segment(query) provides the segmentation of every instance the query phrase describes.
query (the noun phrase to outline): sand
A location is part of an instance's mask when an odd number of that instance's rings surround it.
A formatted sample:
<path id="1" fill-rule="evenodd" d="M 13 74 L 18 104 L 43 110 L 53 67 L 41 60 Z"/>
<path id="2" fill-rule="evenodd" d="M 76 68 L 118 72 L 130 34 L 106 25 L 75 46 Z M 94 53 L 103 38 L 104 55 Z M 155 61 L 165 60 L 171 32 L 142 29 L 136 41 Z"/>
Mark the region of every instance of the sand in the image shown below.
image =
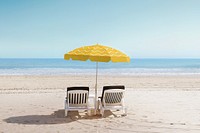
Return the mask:
<path id="1" fill-rule="evenodd" d="M 95 132 L 100 133 L 122 133 L 126 132 L 147 133 L 200 133 L 200 95 L 199 91 L 200 87 L 200 76 L 116 76 L 110 76 L 100 75 L 99 77 L 98 94 L 101 95 L 101 90 L 103 85 L 115 85 L 122 84 L 126 86 L 126 93 L 125 98 L 128 109 L 128 116 L 122 116 L 122 111 L 105 111 L 105 118 L 103 118 L 99 115 L 95 116 L 88 116 L 86 112 L 69 112 L 69 117 L 64 117 L 64 100 L 66 87 L 71 86 L 84 85 L 90 87 L 90 94 L 94 93 L 95 75 L 87 75 L 83 76 L 79 75 L 67 75 L 65 76 L 0 76 L 0 133 L 26 133 L 30 132 L 39 133 L 60 133 L 65 132 L 72 133 L 87 132 L 91 133 Z"/>

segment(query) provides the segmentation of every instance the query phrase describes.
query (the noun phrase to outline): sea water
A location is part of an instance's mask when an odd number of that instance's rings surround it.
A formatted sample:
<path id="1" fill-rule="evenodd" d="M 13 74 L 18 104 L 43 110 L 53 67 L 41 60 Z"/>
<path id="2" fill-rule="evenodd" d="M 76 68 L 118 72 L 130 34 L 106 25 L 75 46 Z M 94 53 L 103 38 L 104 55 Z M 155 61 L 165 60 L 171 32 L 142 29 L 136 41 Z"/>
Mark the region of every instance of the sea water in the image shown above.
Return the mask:
<path id="1" fill-rule="evenodd" d="M 131 59 L 130 63 L 111 63 L 113 62 L 103 63 L 99 62 L 98 65 L 98 73 L 101 75 L 113 75 L 117 74 L 126 75 L 200 75 L 200 59 Z M 0 59 L 0 75 L 65 75 L 70 74 L 75 75 L 96 74 L 96 64 L 95 62 L 87 61 L 71 61 L 73 60 L 68 61 L 63 59 Z"/>

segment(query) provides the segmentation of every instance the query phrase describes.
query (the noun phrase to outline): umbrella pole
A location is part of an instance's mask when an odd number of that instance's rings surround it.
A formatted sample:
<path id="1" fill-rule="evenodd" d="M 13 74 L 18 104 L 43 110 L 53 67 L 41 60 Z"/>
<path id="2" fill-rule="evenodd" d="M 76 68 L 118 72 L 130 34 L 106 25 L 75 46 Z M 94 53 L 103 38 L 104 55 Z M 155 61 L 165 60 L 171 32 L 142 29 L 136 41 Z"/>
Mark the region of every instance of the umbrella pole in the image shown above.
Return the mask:
<path id="1" fill-rule="evenodd" d="M 97 107 L 97 101 L 98 103 L 97 94 L 97 85 L 98 71 L 98 62 L 96 62 L 96 78 L 95 91 L 95 113 L 96 115 Z"/>

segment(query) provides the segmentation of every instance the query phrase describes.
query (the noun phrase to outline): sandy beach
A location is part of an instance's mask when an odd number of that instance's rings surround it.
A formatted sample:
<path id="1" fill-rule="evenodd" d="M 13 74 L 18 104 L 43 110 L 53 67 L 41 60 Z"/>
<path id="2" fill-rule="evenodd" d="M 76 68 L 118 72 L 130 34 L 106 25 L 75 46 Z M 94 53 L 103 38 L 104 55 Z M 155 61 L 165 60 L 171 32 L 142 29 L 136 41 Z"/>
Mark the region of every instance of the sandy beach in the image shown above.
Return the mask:
<path id="1" fill-rule="evenodd" d="M 37 132 L 50 133 L 71 132 L 69 133 L 85 132 L 94 133 L 92 132 L 102 133 L 106 132 L 110 133 L 115 132 L 123 133 L 126 132 L 149 133 L 164 133 L 162 132 L 170 133 L 174 132 L 175 133 L 200 133 L 200 95 L 199 91 L 200 87 L 200 76 L 107 76 L 101 75 L 99 76 L 98 95 L 101 95 L 102 85 L 115 85 L 122 84 L 126 86 L 126 93 L 125 98 L 128 109 L 128 116 L 121 116 L 121 111 L 106 111 L 105 118 L 101 118 L 100 115 L 94 116 L 88 116 L 86 112 L 79 112 L 74 111 L 69 113 L 69 117 L 64 117 L 64 100 L 66 87 L 81 85 L 90 87 L 90 94 L 94 93 L 94 86 L 95 80 L 94 75 L 77 75 L 75 76 L 68 75 L 64 76 L 0 76 L 0 133 L 17 133 Z"/>

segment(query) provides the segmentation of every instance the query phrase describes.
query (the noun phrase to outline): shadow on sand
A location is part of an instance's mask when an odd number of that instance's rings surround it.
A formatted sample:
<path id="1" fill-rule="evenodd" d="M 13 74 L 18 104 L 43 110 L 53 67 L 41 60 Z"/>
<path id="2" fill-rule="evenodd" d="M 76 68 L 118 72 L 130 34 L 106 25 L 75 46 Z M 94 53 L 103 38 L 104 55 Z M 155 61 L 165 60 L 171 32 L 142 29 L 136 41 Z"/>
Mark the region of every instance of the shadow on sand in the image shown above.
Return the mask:
<path id="1" fill-rule="evenodd" d="M 81 114 L 77 111 L 69 111 L 67 117 L 64 116 L 64 110 L 56 110 L 58 111 L 53 111 L 55 112 L 49 115 L 30 115 L 20 116 L 10 117 L 6 119 L 3 120 L 8 123 L 26 124 L 28 125 L 29 123 L 30 125 L 33 124 L 37 125 L 48 124 L 58 124 L 69 123 L 75 121 L 84 119 L 87 120 L 95 119 L 99 119 L 103 118 L 99 115 L 92 116 L 88 116 L 86 112 L 81 113 Z M 117 117 L 110 111 L 105 111 L 105 113 L 104 117 L 108 117 L 112 115 L 115 117 Z"/>

